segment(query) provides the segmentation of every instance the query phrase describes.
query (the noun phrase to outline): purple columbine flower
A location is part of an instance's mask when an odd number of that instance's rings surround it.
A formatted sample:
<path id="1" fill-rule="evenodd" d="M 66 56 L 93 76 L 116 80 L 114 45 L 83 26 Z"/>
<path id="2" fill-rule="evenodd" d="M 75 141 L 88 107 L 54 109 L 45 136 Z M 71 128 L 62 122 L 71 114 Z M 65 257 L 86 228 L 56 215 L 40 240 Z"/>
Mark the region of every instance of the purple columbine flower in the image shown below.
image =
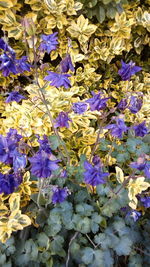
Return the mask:
<path id="1" fill-rule="evenodd" d="M 74 67 L 72 63 L 71 57 L 68 53 L 65 58 L 60 62 L 60 68 L 62 73 L 67 73 L 70 69 L 73 73 L 75 69 L 74 68 Z"/>
<path id="2" fill-rule="evenodd" d="M 97 185 L 106 183 L 106 182 L 103 178 L 109 175 L 109 173 L 102 172 L 102 168 L 97 164 L 94 166 L 87 161 L 84 162 L 84 167 L 86 171 L 83 173 L 84 177 L 84 180 L 86 184 L 89 184 L 93 186 L 97 186 Z"/>
<path id="3" fill-rule="evenodd" d="M 28 57 L 24 56 L 20 59 L 16 59 L 15 63 L 16 61 L 16 66 L 18 73 L 23 73 L 25 71 L 30 71 L 31 66 L 28 62 L 27 64 L 27 58 Z"/>
<path id="4" fill-rule="evenodd" d="M 66 188 L 59 188 L 56 186 L 54 186 L 52 190 L 53 192 L 52 198 L 52 202 L 53 204 L 60 203 L 61 203 L 67 198 L 68 194 L 68 189 Z"/>
<path id="5" fill-rule="evenodd" d="M 10 194 L 14 192 L 15 190 L 19 185 L 21 181 L 21 179 L 17 179 L 19 178 L 13 174 L 4 174 L 0 173 L 0 194 L 2 193 L 6 194 Z"/>
<path id="6" fill-rule="evenodd" d="M 14 152 L 18 146 L 18 143 L 21 138 L 21 136 L 17 134 L 17 131 L 13 129 L 9 129 L 11 130 L 8 132 L 6 137 L 1 135 L 0 136 L 0 161 L 6 164 L 12 164 L 13 162 L 13 158 Z"/>
<path id="7" fill-rule="evenodd" d="M 105 127 L 106 129 L 110 129 L 112 136 L 119 138 L 122 138 L 123 133 L 126 132 L 127 132 L 128 128 L 125 124 L 123 119 L 117 119 L 116 122 L 116 124 L 111 124 Z"/>
<path id="8" fill-rule="evenodd" d="M 17 74 L 18 73 L 16 67 L 15 62 L 15 58 L 11 57 L 10 57 L 5 53 L 1 55 L 0 58 L 1 63 L 0 68 L 1 71 L 2 69 L 3 74 L 5 77 L 9 75 L 12 71 L 13 74 Z"/>
<path id="9" fill-rule="evenodd" d="M 122 111 L 124 111 L 126 109 L 127 105 L 127 100 L 126 99 L 122 99 L 118 104 L 117 108 L 121 110 Z"/>
<path id="10" fill-rule="evenodd" d="M 70 74 L 65 74 L 57 73 L 49 71 L 48 70 L 49 75 L 44 78 L 44 80 L 51 81 L 50 85 L 53 86 L 58 87 L 58 88 L 62 86 L 63 86 L 67 89 L 71 87 L 70 80 L 67 78 L 71 76 Z"/>
<path id="11" fill-rule="evenodd" d="M 130 165 L 131 168 L 138 169 L 140 171 L 144 171 L 146 177 L 150 179 L 150 162 L 146 161 L 145 158 L 139 157 L 137 161 L 138 162 L 132 162 Z"/>
<path id="12" fill-rule="evenodd" d="M 51 151 L 50 144 L 46 135 L 45 136 L 44 134 L 43 139 L 39 139 L 38 141 L 40 145 L 39 151 L 43 150 L 44 151 L 47 153 L 51 154 Z"/>
<path id="13" fill-rule="evenodd" d="M 67 113 L 65 112 L 60 112 L 57 118 L 56 119 L 55 128 L 60 127 L 64 127 L 69 128 L 69 123 L 68 122 L 72 120 L 69 118 Z"/>
<path id="14" fill-rule="evenodd" d="M 27 163 L 27 159 L 26 155 L 21 153 L 16 150 L 15 149 L 13 156 L 13 165 L 14 173 L 18 173 L 19 172 L 25 168 Z"/>
<path id="15" fill-rule="evenodd" d="M 131 61 L 127 64 L 121 60 L 122 67 L 121 68 L 118 72 L 118 73 L 121 77 L 123 81 L 130 80 L 131 76 L 140 71 L 141 71 L 142 68 L 134 65 L 136 64 L 132 61 Z"/>
<path id="16" fill-rule="evenodd" d="M 78 114 L 83 114 L 86 110 L 87 112 L 87 104 L 82 102 L 76 102 L 78 103 L 73 103 L 72 108 L 73 111 Z"/>
<path id="17" fill-rule="evenodd" d="M 10 93 L 9 94 L 9 95 L 6 100 L 6 101 L 4 102 L 9 103 L 13 101 L 16 101 L 17 103 L 21 101 L 23 99 L 24 99 L 26 98 L 22 95 L 18 93 L 20 92 L 14 91 Z"/>
<path id="18" fill-rule="evenodd" d="M 141 216 L 141 212 L 135 211 L 137 210 L 131 210 L 133 211 L 129 211 L 127 214 L 127 216 L 129 216 L 133 218 L 134 222 L 136 222 L 139 218 Z"/>
<path id="19" fill-rule="evenodd" d="M 31 173 L 39 178 L 46 178 L 51 176 L 52 172 L 58 169 L 60 167 L 56 164 L 60 161 L 58 160 L 50 160 L 50 155 L 44 151 L 39 151 L 32 157 L 28 160 L 31 162 Z"/>
<path id="20" fill-rule="evenodd" d="M 109 98 L 110 97 L 106 98 L 101 98 L 101 93 L 95 94 L 93 91 L 92 93 L 93 97 L 85 101 L 88 103 L 89 103 L 91 111 L 97 110 L 98 111 L 106 108 L 106 103 Z"/>
<path id="21" fill-rule="evenodd" d="M 140 200 L 142 203 L 144 207 L 149 208 L 150 206 L 150 197 L 142 197 L 144 198 L 140 198 Z"/>
<path id="22" fill-rule="evenodd" d="M 130 111 L 134 114 L 135 114 L 141 109 L 143 102 L 144 101 L 140 98 L 136 96 L 131 96 L 130 100 L 129 107 L 128 107 Z"/>
<path id="23" fill-rule="evenodd" d="M 59 33 L 57 32 L 54 33 L 49 35 L 44 35 L 46 34 L 41 35 L 42 41 L 39 47 L 40 51 L 47 52 L 49 54 L 51 51 L 56 50 L 58 42 L 58 36 L 55 36 Z"/>
<path id="24" fill-rule="evenodd" d="M 15 51 L 1 38 L 0 39 L 0 49 L 4 49 L 3 50 L 8 52 L 13 55 L 15 55 Z"/>
<path id="25" fill-rule="evenodd" d="M 133 127 L 134 131 L 135 131 L 135 135 L 137 136 L 144 137 L 147 133 L 148 135 L 148 130 L 146 126 L 145 125 L 145 121 Z"/>

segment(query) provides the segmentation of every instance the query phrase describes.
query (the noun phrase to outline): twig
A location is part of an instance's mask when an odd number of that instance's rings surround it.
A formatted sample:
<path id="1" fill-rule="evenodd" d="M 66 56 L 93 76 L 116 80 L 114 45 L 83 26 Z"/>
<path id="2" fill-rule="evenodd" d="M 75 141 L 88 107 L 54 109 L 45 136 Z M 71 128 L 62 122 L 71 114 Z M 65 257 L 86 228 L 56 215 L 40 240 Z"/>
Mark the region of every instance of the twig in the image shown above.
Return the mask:
<path id="1" fill-rule="evenodd" d="M 50 121 L 52 125 L 53 130 L 55 134 L 58 138 L 65 151 L 68 163 L 69 166 L 70 164 L 70 158 L 66 145 L 62 140 L 59 134 L 57 129 L 55 128 L 53 118 L 50 111 L 46 101 L 45 96 L 42 91 L 42 89 L 38 81 L 38 74 L 37 67 L 38 69 L 37 62 L 36 49 L 34 41 L 35 36 L 33 34 L 32 39 L 33 44 L 34 60 L 35 73 L 36 81 L 37 86 L 38 84 L 39 89 L 37 90 L 38 92 L 39 97 L 42 101 L 45 106 L 47 111 L 47 115 L 49 116 Z M 63 162 L 64 160 L 65 162 L 64 157 L 61 151 L 59 150 L 61 154 L 61 156 L 63 160 Z"/>
<path id="2" fill-rule="evenodd" d="M 150 257 L 150 253 L 148 253 L 137 247 L 134 247 L 134 249 L 140 251 L 141 253 L 146 255 Z"/>
<path id="3" fill-rule="evenodd" d="M 96 244 L 95 246 L 95 244 L 90 238 L 87 233 L 86 235 L 87 239 L 88 239 L 95 249 L 97 246 Z"/>
<path id="4" fill-rule="evenodd" d="M 64 266 L 69 267 L 70 254 L 70 250 L 72 243 L 75 239 L 79 233 L 80 232 L 76 232 L 71 239 L 69 243 L 68 252 L 67 256 L 66 265 Z"/>

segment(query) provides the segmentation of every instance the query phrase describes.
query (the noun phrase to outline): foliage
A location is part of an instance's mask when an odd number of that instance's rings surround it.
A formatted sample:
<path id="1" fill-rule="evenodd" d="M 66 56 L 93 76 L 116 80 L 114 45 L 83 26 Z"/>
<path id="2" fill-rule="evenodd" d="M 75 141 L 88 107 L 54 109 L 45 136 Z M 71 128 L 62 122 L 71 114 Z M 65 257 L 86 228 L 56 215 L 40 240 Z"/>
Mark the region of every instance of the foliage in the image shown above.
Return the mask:
<path id="1" fill-rule="evenodd" d="M 142 203 L 142 197 L 149 201 L 150 156 L 150 129 L 150 80 L 149 69 L 150 65 L 148 48 L 150 27 L 148 0 L 144 1 L 106 0 L 46 0 L 42 1 L 38 0 L 2 0 L 0 4 L 0 24 L 2 36 L 0 40 L 0 79 L 1 83 L 0 110 L 0 239 L 0 266 L 32 266 L 79 267 L 143 266 L 147 267 L 150 263 L 149 257 L 150 251 L 149 242 L 149 204 Z"/>

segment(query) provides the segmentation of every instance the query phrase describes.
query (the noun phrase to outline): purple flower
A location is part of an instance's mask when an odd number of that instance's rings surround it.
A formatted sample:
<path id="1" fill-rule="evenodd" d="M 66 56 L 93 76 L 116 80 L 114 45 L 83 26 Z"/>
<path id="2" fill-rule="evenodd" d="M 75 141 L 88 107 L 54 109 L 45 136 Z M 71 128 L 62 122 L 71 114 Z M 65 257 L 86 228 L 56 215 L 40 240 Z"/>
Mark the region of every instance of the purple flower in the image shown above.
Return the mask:
<path id="1" fill-rule="evenodd" d="M 0 67 L 0 71 L 1 70 L 3 71 L 3 75 L 6 76 L 7 76 L 12 72 L 13 74 L 17 74 L 18 73 L 15 65 L 15 58 L 10 57 L 5 53 L 1 55 L 0 58 L 1 63 Z"/>
<path id="2" fill-rule="evenodd" d="M 20 153 L 16 150 L 15 149 L 13 156 L 13 168 L 15 173 L 16 173 L 22 170 L 26 167 L 27 161 L 26 155 Z"/>
<path id="3" fill-rule="evenodd" d="M 59 33 L 57 32 L 54 33 L 49 35 L 41 35 L 42 41 L 40 45 L 39 50 L 44 52 L 45 51 L 49 54 L 51 51 L 56 50 L 58 42 L 57 39 L 58 41 L 58 37 L 56 35 Z"/>
<path id="4" fill-rule="evenodd" d="M 48 70 L 49 75 L 44 78 L 44 80 L 51 81 L 50 85 L 52 86 L 59 87 L 64 86 L 67 90 L 70 86 L 71 88 L 70 80 L 67 78 L 71 76 L 70 74 L 65 74 L 57 73 L 49 71 Z"/>
<path id="5" fill-rule="evenodd" d="M 87 109 L 87 104 L 82 102 L 76 102 L 78 103 L 73 103 L 73 104 L 72 108 L 75 113 L 79 114 L 83 114 Z"/>
<path id="6" fill-rule="evenodd" d="M 150 197 L 142 197 L 144 198 L 140 198 L 140 200 L 142 203 L 144 207 L 149 208 L 150 206 Z"/>
<path id="7" fill-rule="evenodd" d="M 142 68 L 137 66 L 135 66 L 135 63 L 131 61 L 127 64 L 121 60 L 122 67 L 121 68 L 118 72 L 118 73 L 121 77 L 123 81 L 130 80 L 131 76 L 135 74 L 135 73 L 140 71 Z"/>
<path id="8" fill-rule="evenodd" d="M 17 177 L 18 176 L 16 176 L 13 174 L 4 174 L 0 173 L 0 194 L 2 193 L 6 194 L 10 194 L 14 192 L 15 190 L 19 185 L 21 181 L 21 180 L 19 181 Z"/>
<path id="9" fill-rule="evenodd" d="M 60 167 L 56 164 L 60 161 L 58 160 L 50 160 L 50 155 L 44 151 L 43 152 L 42 150 L 38 152 L 31 158 L 28 160 L 30 161 L 32 166 L 31 167 L 31 173 L 39 178 L 46 178 L 51 176 L 53 170 L 54 171 L 56 170 Z"/>
<path id="10" fill-rule="evenodd" d="M 13 101 L 19 102 L 23 99 L 25 99 L 25 97 L 20 94 L 18 93 L 20 92 L 14 91 L 10 93 L 9 94 L 9 95 L 6 100 L 6 101 L 4 102 L 9 103 Z"/>
<path id="11" fill-rule="evenodd" d="M 7 136 L 6 137 L 10 144 L 10 142 L 15 142 L 16 143 L 20 141 L 22 137 L 20 134 L 18 134 L 16 129 L 14 129 L 10 128 L 8 134 L 7 132 Z"/>
<path id="12" fill-rule="evenodd" d="M 2 50 L 10 52 L 10 54 L 15 55 L 15 51 L 2 39 L 0 39 L 0 49 L 4 49 Z"/>
<path id="13" fill-rule="evenodd" d="M 140 157 L 137 161 L 138 162 L 132 162 L 130 165 L 131 168 L 134 168 L 139 170 L 140 171 L 144 171 L 146 177 L 150 179 L 150 162 L 146 161 L 144 158 Z"/>
<path id="14" fill-rule="evenodd" d="M 66 73 L 70 70 L 74 72 L 74 70 L 75 70 L 71 60 L 71 58 L 69 54 L 67 54 L 65 58 L 60 62 L 60 68 L 62 73 Z"/>
<path id="15" fill-rule="evenodd" d="M 86 184 L 89 184 L 93 186 L 96 186 L 100 184 L 104 184 L 105 182 L 105 180 L 103 178 L 109 175 L 109 173 L 104 173 L 99 165 L 100 164 L 98 164 L 94 166 L 87 161 L 84 162 L 84 167 L 86 171 L 83 173 L 84 177 L 84 180 Z"/>
<path id="16" fill-rule="evenodd" d="M 141 108 L 143 103 L 142 99 L 137 97 L 138 96 L 131 96 L 130 100 L 129 107 L 128 107 L 130 111 L 134 114 L 136 114 Z"/>
<path id="17" fill-rule="evenodd" d="M 15 63 L 16 61 L 16 66 L 18 73 L 23 73 L 25 71 L 30 71 L 31 65 L 30 64 L 25 61 L 27 61 L 27 57 L 25 56 L 24 56 L 20 59 L 16 59 Z"/>
<path id="18" fill-rule="evenodd" d="M 54 186 L 52 190 L 53 192 L 52 199 L 52 203 L 54 204 L 58 203 L 62 203 L 67 197 L 68 196 L 68 192 L 67 188 L 58 188 L 56 185 L 55 188 Z"/>
<path id="19" fill-rule="evenodd" d="M 135 135 L 137 136 L 144 137 L 147 133 L 148 135 L 148 130 L 146 126 L 145 125 L 145 121 L 141 123 L 136 126 L 133 127 L 134 131 L 135 131 Z"/>
<path id="20" fill-rule="evenodd" d="M 101 98 L 101 93 L 95 94 L 93 91 L 92 93 L 93 97 L 85 101 L 88 103 L 89 103 L 91 111 L 97 110 L 98 111 L 102 109 L 106 108 L 106 103 L 109 98 L 110 97 L 106 98 Z"/>
<path id="21" fill-rule="evenodd" d="M 135 210 L 131 210 L 133 211 L 129 211 L 127 214 L 127 216 L 131 216 L 133 219 L 135 223 L 139 218 L 141 215 L 141 213 Z"/>
<path id="22" fill-rule="evenodd" d="M 111 124 L 105 127 L 106 129 L 110 129 L 111 131 L 112 136 L 119 138 L 122 138 L 123 133 L 126 132 L 127 132 L 128 128 L 125 124 L 123 119 L 117 119 L 116 122 L 116 124 Z"/>
<path id="23" fill-rule="evenodd" d="M 39 151 L 43 150 L 44 151 L 47 153 L 51 154 L 51 150 L 50 145 L 48 139 L 46 135 L 45 136 L 44 134 L 43 139 L 39 139 L 38 141 L 40 145 Z"/>
<path id="24" fill-rule="evenodd" d="M 117 108 L 123 111 L 126 109 L 127 105 L 127 100 L 126 99 L 122 99 L 118 104 Z"/>
<path id="25" fill-rule="evenodd" d="M 62 178 L 67 178 L 67 171 L 65 169 L 61 171 L 60 176 Z"/>
<path id="26" fill-rule="evenodd" d="M 58 127 L 65 127 L 69 128 L 69 123 L 67 122 L 72 120 L 69 118 L 67 113 L 65 112 L 60 112 L 57 118 L 56 119 L 55 127 L 57 128 Z"/>
<path id="27" fill-rule="evenodd" d="M 6 137 L 0 135 L 0 161 L 6 164 L 12 164 L 13 162 L 13 158 L 14 152 L 18 145 L 18 143 L 21 138 L 21 136 L 17 134 L 17 131 L 13 129 L 9 129 L 11 130 L 8 132 Z"/>

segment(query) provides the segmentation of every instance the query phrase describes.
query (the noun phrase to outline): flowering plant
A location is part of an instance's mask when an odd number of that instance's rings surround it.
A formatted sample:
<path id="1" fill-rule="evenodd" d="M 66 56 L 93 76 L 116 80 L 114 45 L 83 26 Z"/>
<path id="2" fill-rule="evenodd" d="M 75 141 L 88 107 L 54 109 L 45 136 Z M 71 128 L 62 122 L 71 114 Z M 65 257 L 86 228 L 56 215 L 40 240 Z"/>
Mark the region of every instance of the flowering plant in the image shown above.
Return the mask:
<path id="1" fill-rule="evenodd" d="M 148 243 L 149 239 L 150 157 L 149 131 L 150 126 L 149 113 L 149 75 L 148 71 L 149 61 L 145 53 L 147 46 L 149 27 L 147 11 L 147 5 L 137 3 L 120 7 L 117 1 L 118 13 L 103 25 L 94 19 L 90 21 L 85 15 L 78 15 L 83 10 L 83 6 L 80 2 L 63 0 L 57 1 L 25 1 L 25 3 L 5 0 L 0 6 L 0 18 L 3 36 L 0 40 L 0 79 L 2 83 L 0 131 L 0 238 L 1 257 L 0 262 L 3 266 L 72 266 L 107 267 L 125 265 L 132 266 L 150 264 Z M 103 0 L 100 9 L 102 15 L 103 6 L 110 3 Z"/>

